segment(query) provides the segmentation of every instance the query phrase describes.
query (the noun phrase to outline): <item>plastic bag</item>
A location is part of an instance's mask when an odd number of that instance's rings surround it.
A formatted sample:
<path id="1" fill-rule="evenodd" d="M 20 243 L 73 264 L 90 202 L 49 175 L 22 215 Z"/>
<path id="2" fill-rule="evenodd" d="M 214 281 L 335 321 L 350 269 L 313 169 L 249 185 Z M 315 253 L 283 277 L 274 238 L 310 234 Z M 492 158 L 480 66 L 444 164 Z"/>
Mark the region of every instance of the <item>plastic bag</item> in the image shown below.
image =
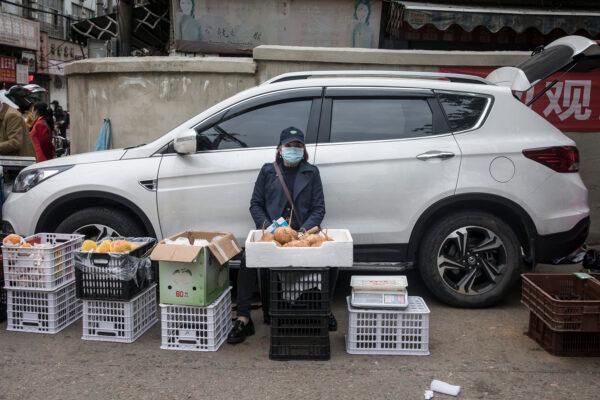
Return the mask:
<path id="1" fill-rule="evenodd" d="M 136 238 L 131 237 L 129 238 L 113 238 L 108 240 L 126 240 L 137 245 L 136 248 L 128 253 L 109 253 L 79 252 L 75 253 L 75 268 L 85 273 L 94 275 L 100 279 L 106 278 L 112 280 L 116 280 L 126 281 L 133 280 L 139 286 L 144 280 L 149 281 L 154 281 L 151 259 L 147 258 L 156 240 L 148 237 Z"/>

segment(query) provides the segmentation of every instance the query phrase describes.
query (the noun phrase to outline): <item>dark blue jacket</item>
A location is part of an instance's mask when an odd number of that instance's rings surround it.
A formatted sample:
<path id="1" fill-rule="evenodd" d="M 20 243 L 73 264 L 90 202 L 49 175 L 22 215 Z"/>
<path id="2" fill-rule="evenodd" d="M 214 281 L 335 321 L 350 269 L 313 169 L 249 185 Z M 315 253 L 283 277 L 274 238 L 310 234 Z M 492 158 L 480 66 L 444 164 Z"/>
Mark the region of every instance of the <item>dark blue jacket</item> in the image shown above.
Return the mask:
<path id="1" fill-rule="evenodd" d="M 298 224 L 293 222 L 294 226 L 307 230 L 315 226 L 320 226 L 325 214 L 325 205 L 322 184 L 318 168 L 304 161 L 301 161 L 295 181 L 293 190 L 290 190 L 292 195 L 295 207 L 293 217 L 299 219 Z M 272 221 L 281 217 L 287 204 L 285 193 L 277 176 L 272 162 L 263 165 L 256 181 L 250 204 L 250 212 L 255 223 L 257 230 L 269 226 Z"/>

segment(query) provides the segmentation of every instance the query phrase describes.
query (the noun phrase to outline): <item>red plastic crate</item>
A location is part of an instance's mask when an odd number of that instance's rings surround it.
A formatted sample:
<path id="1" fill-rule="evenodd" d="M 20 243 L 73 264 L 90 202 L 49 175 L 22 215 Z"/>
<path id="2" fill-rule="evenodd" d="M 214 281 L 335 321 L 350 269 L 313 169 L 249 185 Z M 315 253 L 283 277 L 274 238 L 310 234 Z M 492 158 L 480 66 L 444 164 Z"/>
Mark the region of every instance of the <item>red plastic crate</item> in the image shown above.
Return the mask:
<path id="1" fill-rule="evenodd" d="M 522 303 L 546 323 L 551 328 L 556 331 L 585 332 L 600 332 L 600 281 L 593 279 L 581 279 L 573 274 L 544 274 L 528 273 L 522 275 Z"/>
<path id="2" fill-rule="evenodd" d="M 534 340 L 549 353 L 556 356 L 589 357 L 595 357 L 600 356 L 600 332 L 562 332 L 553 330 L 541 319 L 532 312 L 530 314 L 528 336 Z"/>

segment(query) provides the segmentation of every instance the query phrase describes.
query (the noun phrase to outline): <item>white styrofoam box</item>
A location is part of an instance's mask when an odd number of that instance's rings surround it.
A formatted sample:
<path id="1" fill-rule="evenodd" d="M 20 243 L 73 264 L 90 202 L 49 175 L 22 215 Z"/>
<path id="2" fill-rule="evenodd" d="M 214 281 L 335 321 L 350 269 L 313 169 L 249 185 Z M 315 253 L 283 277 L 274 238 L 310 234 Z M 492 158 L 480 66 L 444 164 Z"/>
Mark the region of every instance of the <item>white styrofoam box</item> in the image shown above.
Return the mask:
<path id="1" fill-rule="evenodd" d="M 346 339 L 346 349 L 349 354 L 394 355 L 429 355 L 429 310 L 422 297 L 408 296 L 409 305 L 406 310 L 359 309 L 353 308 L 350 304 L 350 298 L 347 296 L 347 302 L 349 315 L 348 328 Z"/>
<path id="2" fill-rule="evenodd" d="M 319 247 L 284 247 L 278 246 L 273 242 L 258 242 L 262 236 L 262 230 L 253 230 L 249 232 L 245 244 L 245 248 L 246 266 L 250 268 L 273 268 L 296 267 L 353 267 L 353 240 L 350 232 L 346 229 L 326 229 L 327 235 L 334 239 L 333 241 L 326 241 Z"/>
<path id="3" fill-rule="evenodd" d="M 172 350 L 203 351 L 217 351 L 224 342 L 233 325 L 231 315 L 231 286 L 222 295 L 209 306 L 205 307 L 178 305 L 172 305 L 160 304 L 161 310 L 161 349 Z"/>
<path id="4" fill-rule="evenodd" d="M 141 336 L 157 322 L 156 284 L 155 283 L 129 301 L 93 300 L 83 300 L 82 339 L 87 340 L 132 343 Z"/>
<path id="5" fill-rule="evenodd" d="M 76 298 L 76 287 L 74 282 L 60 288 L 53 292 L 25 290 L 7 290 L 7 330 L 13 331 L 55 334 L 80 318 L 82 310 L 81 301 Z"/>
<path id="6" fill-rule="evenodd" d="M 75 277 L 74 260 L 74 254 L 81 246 L 84 236 L 80 235 L 45 233 L 38 233 L 24 239 L 26 243 L 38 244 L 30 248 L 15 247 L 2 245 L 3 267 L 5 278 L 5 288 L 10 289 L 52 291 L 73 281 Z"/>

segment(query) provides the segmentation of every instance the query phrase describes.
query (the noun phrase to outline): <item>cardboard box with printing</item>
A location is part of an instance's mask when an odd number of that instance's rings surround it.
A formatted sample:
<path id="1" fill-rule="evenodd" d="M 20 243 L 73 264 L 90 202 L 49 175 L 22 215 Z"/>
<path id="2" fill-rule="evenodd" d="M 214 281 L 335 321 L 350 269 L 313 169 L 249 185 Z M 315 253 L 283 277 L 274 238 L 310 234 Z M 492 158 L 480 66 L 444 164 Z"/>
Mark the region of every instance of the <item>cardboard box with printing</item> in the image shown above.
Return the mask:
<path id="1" fill-rule="evenodd" d="M 176 304 L 196 306 L 207 306 L 217 299 L 229 285 L 228 261 L 241 251 L 240 247 L 231 233 L 221 232 L 187 231 L 172 236 L 158 243 L 150 255 L 151 260 L 159 262 L 160 302 L 164 304 Z"/>

